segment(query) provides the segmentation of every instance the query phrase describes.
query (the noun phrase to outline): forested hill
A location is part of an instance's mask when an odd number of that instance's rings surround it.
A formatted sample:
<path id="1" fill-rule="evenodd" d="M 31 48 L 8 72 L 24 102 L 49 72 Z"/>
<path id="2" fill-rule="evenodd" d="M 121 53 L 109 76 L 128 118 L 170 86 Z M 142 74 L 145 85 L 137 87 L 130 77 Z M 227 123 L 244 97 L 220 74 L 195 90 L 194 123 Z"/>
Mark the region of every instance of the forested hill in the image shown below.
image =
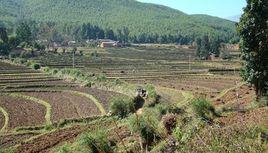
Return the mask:
<path id="1" fill-rule="evenodd" d="M 115 31 L 124 27 L 128 27 L 131 36 L 152 35 L 179 35 L 191 37 L 201 36 L 207 34 L 218 36 L 226 40 L 231 39 L 235 34 L 235 23 L 230 21 L 205 15 L 188 15 L 182 12 L 165 6 L 143 3 L 133 0 L 0 0 L 0 20 L 12 25 L 16 21 L 22 19 L 30 19 L 36 21 L 47 22 L 47 21 L 59 23 L 78 23 L 76 24 L 88 23 L 99 26 L 103 28 L 110 28 Z"/>

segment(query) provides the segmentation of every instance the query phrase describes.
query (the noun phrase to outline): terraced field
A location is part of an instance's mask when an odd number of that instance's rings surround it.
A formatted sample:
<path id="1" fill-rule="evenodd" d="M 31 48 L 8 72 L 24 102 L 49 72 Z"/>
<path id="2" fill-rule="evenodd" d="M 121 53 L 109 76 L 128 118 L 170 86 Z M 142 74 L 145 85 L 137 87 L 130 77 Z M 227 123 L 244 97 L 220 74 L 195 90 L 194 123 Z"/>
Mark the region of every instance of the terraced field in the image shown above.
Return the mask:
<path id="1" fill-rule="evenodd" d="M 125 48 L 119 49 L 115 48 L 103 49 L 97 49 L 79 48 L 79 50 L 83 51 L 84 55 L 76 54 L 75 57 L 75 66 L 80 69 L 84 72 L 91 74 L 103 74 L 110 78 L 118 78 L 129 81 L 136 80 L 155 78 L 155 79 L 162 78 L 172 78 L 182 74 L 195 73 L 206 73 L 210 70 L 219 69 L 232 69 L 241 67 L 239 61 L 198 61 L 194 59 L 195 55 L 194 56 L 195 50 L 188 49 L 168 48 L 159 47 L 161 48 L 149 47 L 131 47 L 129 48 Z M 73 62 L 73 58 L 72 54 L 68 53 L 43 53 L 42 56 L 35 57 L 31 59 L 42 64 L 43 66 L 47 66 L 57 68 L 65 68 L 72 67 Z"/>
<path id="2" fill-rule="evenodd" d="M 84 87 L 72 82 L 67 82 L 61 79 L 53 77 L 40 71 L 33 70 L 24 66 L 16 65 L 5 62 L 0 62 L 1 73 L 0 74 L 0 133 L 9 133 L 18 128 L 43 126 L 59 122 L 66 119 L 81 119 L 100 115 L 104 115 L 108 112 L 109 100 L 112 96 L 120 95 L 117 93 Z"/>
<path id="3" fill-rule="evenodd" d="M 1 92 L 0 99 L 0 146 L 5 148 L 15 146 L 15 152 L 53 152 L 54 149 L 62 145 L 66 142 L 71 142 L 82 133 L 88 130 L 92 130 L 102 126 L 109 128 L 115 127 L 115 121 L 111 120 L 97 120 L 92 124 L 75 124 L 63 128 L 59 127 L 50 131 L 44 131 L 39 127 L 50 125 L 54 123 L 61 125 L 67 121 L 71 122 L 80 119 L 86 120 L 96 116 L 101 116 L 109 112 L 109 101 L 113 96 L 122 95 L 118 93 L 91 88 L 82 87 L 76 83 L 66 81 L 41 72 L 32 70 L 23 66 L 16 65 L 0 62 L 1 71 L 0 76 L 0 88 Z M 154 85 L 160 97 L 160 101 L 175 105 L 181 108 L 187 108 L 192 100 L 199 97 L 210 99 L 217 108 L 230 108 L 235 109 L 239 106 L 246 107 L 254 98 L 254 94 L 253 90 L 242 82 L 236 69 L 240 67 L 239 61 L 198 61 L 191 58 L 189 63 L 189 57 L 194 57 L 194 50 L 189 50 L 154 48 L 126 48 L 117 50 L 115 49 L 96 49 L 78 48 L 84 50 L 84 55 L 75 55 L 76 60 L 75 67 L 81 70 L 85 73 L 96 76 L 104 74 L 109 79 L 119 78 L 137 86 L 142 86 L 149 83 Z M 42 66 L 48 66 L 54 68 L 68 68 L 72 67 L 72 55 L 67 53 L 45 53 L 40 56 L 30 59 L 42 64 Z M 252 118 L 253 112 L 245 115 L 239 114 L 241 117 L 225 117 L 218 119 L 225 124 L 232 124 L 244 117 Z M 116 127 L 123 138 L 131 135 L 129 129 L 122 127 Z M 266 109 L 260 111 L 265 113 Z M 26 132 L 22 130 L 26 128 Z M 12 108 L 10 106 L 17 106 Z"/>

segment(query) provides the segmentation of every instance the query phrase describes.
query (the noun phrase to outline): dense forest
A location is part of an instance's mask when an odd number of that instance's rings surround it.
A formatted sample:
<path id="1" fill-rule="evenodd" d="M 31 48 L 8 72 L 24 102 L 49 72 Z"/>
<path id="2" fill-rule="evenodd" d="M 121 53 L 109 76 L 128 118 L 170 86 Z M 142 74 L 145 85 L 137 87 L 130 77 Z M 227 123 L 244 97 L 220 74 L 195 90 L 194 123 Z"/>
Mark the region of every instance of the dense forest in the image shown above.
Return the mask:
<path id="1" fill-rule="evenodd" d="M 41 35 L 41 37 L 48 39 L 55 39 L 55 35 L 58 41 L 66 38 L 79 41 L 85 39 L 104 38 L 111 37 L 117 40 L 140 43 L 170 43 L 189 44 L 193 42 L 198 38 L 202 38 L 205 34 L 212 38 L 219 38 L 224 42 L 237 42 L 238 38 L 235 31 L 235 23 L 230 21 L 205 15 L 188 15 L 182 12 L 164 6 L 151 4 L 141 3 L 134 0 L 81 0 L 77 1 L 67 0 L 59 0 L 55 1 L 51 0 L 0 0 L 0 21 L 7 27 L 13 27 L 8 29 L 17 28 L 18 23 L 22 21 L 30 21 L 32 27 L 37 27 L 39 32 L 50 34 L 50 36 Z"/>

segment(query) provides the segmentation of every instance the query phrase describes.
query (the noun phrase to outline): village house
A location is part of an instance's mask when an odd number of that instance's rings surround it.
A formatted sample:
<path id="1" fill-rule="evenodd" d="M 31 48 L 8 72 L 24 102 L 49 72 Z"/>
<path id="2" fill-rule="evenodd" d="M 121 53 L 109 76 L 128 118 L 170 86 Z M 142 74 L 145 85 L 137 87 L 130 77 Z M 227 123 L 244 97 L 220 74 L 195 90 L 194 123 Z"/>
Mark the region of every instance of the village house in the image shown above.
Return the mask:
<path id="1" fill-rule="evenodd" d="M 120 41 L 116 41 L 108 39 L 99 39 L 98 42 L 98 46 L 102 48 L 115 47 L 119 47 L 122 45 L 118 42 Z"/>

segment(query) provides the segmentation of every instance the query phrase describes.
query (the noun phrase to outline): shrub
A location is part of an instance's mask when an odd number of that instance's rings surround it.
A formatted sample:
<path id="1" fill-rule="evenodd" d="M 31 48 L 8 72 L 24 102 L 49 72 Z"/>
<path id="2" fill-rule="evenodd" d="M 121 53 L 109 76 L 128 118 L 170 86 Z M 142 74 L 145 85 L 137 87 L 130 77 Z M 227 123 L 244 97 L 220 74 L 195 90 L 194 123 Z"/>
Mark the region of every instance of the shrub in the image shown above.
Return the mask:
<path id="1" fill-rule="evenodd" d="M 127 97 L 119 96 L 117 97 L 115 97 L 111 99 L 109 103 L 110 103 L 110 110 L 112 114 L 118 116 L 119 118 L 123 118 L 125 117 L 130 113 L 134 112 L 135 111 L 134 109 L 134 105 L 133 100 Z"/>
<path id="2" fill-rule="evenodd" d="M 173 131 L 172 135 L 173 135 L 176 140 L 180 142 L 183 136 L 183 133 L 180 127 L 177 126 Z"/>
<path id="3" fill-rule="evenodd" d="M 59 71 L 56 69 L 52 69 L 52 73 L 51 71 L 52 75 L 56 75 Z"/>
<path id="4" fill-rule="evenodd" d="M 29 60 L 26 62 L 26 66 L 28 66 L 28 67 L 32 65 L 33 63 L 34 62 Z"/>
<path id="5" fill-rule="evenodd" d="M 70 152 L 69 149 L 68 144 L 63 145 L 65 146 L 60 147 L 60 149 L 56 152 L 59 153 L 69 153 Z"/>
<path id="6" fill-rule="evenodd" d="M 36 63 L 32 63 L 31 67 L 36 70 L 40 69 L 42 67 L 40 65 Z"/>
<path id="7" fill-rule="evenodd" d="M 156 101 L 157 97 L 157 94 L 155 88 L 152 84 L 147 84 L 145 88 L 148 93 L 149 98 L 155 99 Z"/>
<path id="8" fill-rule="evenodd" d="M 107 77 L 105 75 L 101 75 L 97 77 L 97 79 L 98 81 L 103 82 L 107 81 Z"/>
<path id="9" fill-rule="evenodd" d="M 85 134 L 80 137 L 79 144 L 87 146 L 90 150 L 91 152 L 96 153 L 109 153 L 113 152 L 113 150 L 110 143 L 108 139 L 107 132 L 107 131 L 101 129 L 99 130 L 93 131 Z"/>
<path id="10" fill-rule="evenodd" d="M 212 104 L 208 101 L 204 99 L 197 99 L 192 102 L 193 109 L 196 115 L 202 119 L 203 120 L 207 120 L 211 121 L 213 117 L 216 113 L 215 114 L 215 109 Z"/>
<path id="11" fill-rule="evenodd" d="M 160 135 L 159 128 L 158 128 L 160 117 L 160 115 L 156 110 L 152 109 L 144 109 L 142 114 L 141 116 L 133 115 L 129 118 L 128 123 L 129 121 L 129 128 L 130 128 L 132 132 L 136 132 L 139 133 L 139 134 L 142 139 L 147 145 L 151 145 L 155 140 L 159 139 Z"/>
<path id="12" fill-rule="evenodd" d="M 182 109 L 175 106 L 168 104 L 160 103 L 156 105 L 155 108 L 162 114 L 160 115 L 165 115 L 169 113 L 175 114 L 179 114 L 183 112 L 183 111 Z"/>
<path id="13" fill-rule="evenodd" d="M 49 67 L 45 67 L 44 66 L 43 71 L 47 73 L 50 72 L 50 68 Z"/>
<path id="14" fill-rule="evenodd" d="M 13 62 L 19 64 L 23 64 L 27 62 L 27 60 L 25 59 L 19 58 L 15 58 Z"/>
<path id="15" fill-rule="evenodd" d="M 170 114 L 163 116 L 162 119 L 164 126 L 167 132 L 167 134 L 172 134 L 173 130 L 176 128 L 177 120 L 176 116 L 173 114 Z"/>

